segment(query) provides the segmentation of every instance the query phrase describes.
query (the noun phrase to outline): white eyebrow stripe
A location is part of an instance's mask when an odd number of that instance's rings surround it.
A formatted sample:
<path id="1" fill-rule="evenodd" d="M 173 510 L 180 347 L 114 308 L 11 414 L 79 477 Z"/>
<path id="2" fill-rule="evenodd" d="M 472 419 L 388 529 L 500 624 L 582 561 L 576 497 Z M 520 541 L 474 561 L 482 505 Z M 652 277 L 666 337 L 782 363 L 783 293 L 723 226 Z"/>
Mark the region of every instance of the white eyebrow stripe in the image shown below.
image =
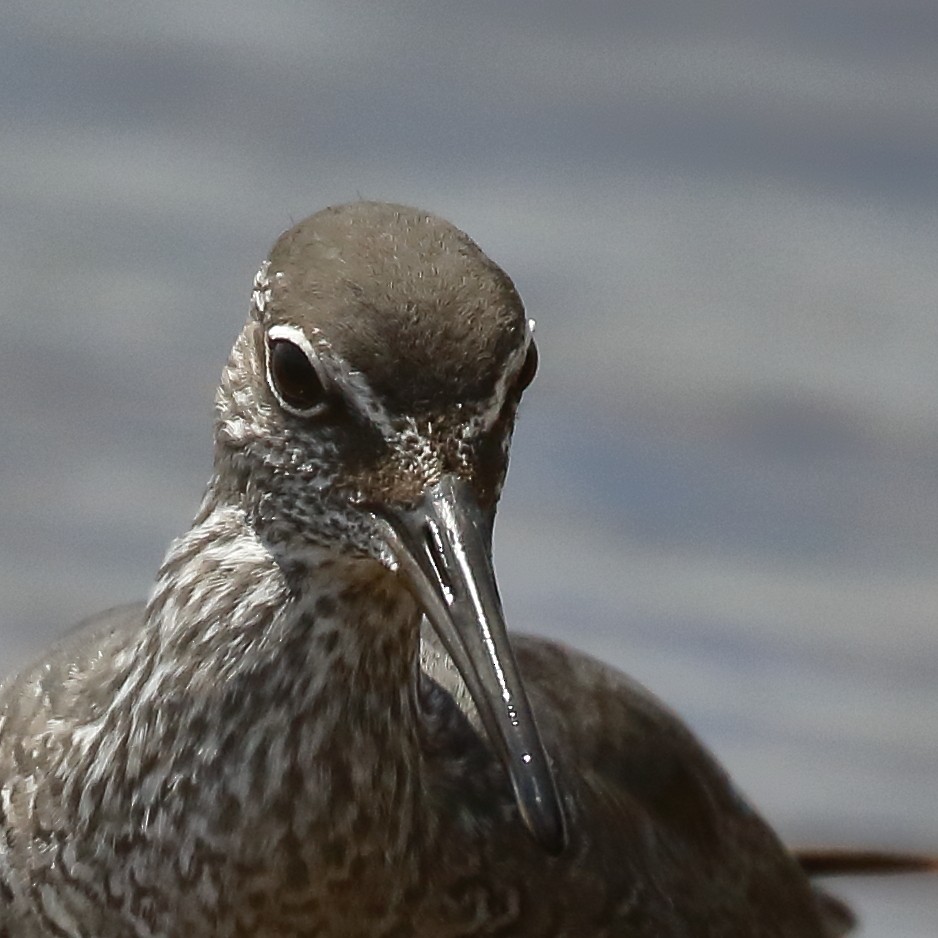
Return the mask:
<path id="1" fill-rule="evenodd" d="M 286 339 L 300 347 L 322 378 L 326 379 L 324 383 L 338 388 L 353 407 L 376 426 L 388 440 L 398 435 L 399 430 L 371 388 L 363 373 L 355 370 L 336 352 L 318 329 L 312 329 L 311 334 L 315 343 L 311 342 L 305 331 L 291 324 L 276 324 L 269 328 L 267 334 L 270 339 Z"/>
<path id="2" fill-rule="evenodd" d="M 303 330 L 297 327 L 285 323 L 272 325 L 267 331 L 267 336 L 272 340 L 287 340 L 301 348 L 315 369 L 320 373 L 320 377 L 324 377 L 321 371 L 319 357 Z"/>
<path id="3" fill-rule="evenodd" d="M 272 325 L 267 331 L 269 339 L 286 339 L 301 348 L 324 382 L 340 389 L 348 402 L 377 428 L 388 442 L 399 440 L 402 431 L 400 418 L 393 418 L 375 394 L 363 373 L 352 369 L 334 349 L 318 328 L 312 328 L 311 333 L 315 343 L 311 342 L 305 331 L 298 327 L 285 323 Z M 462 428 L 462 439 L 466 442 L 490 429 L 499 417 L 504 406 L 509 385 L 516 377 L 524 362 L 533 339 L 534 319 L 527 319 L 522 343 L 509 355 L 487 406 Z"/>
<path id="4" fill-rule="evenodd" d="M 465 436 L 469 437 L 486 431 L 491 428 L 501 413 L 504 406 L 509 385 L 514 381 L 525 360 L 532 342 L 535 324 L 533 319 L 527 319 L 523 340 L 519 346 L 511 353 L 499 378 L 488 404 L 471 422 L 466 428 Z"/>

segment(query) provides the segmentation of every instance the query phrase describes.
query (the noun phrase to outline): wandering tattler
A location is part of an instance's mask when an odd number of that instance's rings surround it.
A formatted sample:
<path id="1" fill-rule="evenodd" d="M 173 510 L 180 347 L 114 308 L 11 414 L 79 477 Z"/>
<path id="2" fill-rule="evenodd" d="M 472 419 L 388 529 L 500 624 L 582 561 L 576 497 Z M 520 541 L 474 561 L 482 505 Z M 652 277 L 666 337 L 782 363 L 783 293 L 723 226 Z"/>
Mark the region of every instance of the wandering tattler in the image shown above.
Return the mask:
<path id="1" fill-rule="evenodd" d="M 512 282 L 465 234 L 438 218 L 401 206 L 362 202 L 324 210 L 283 234 L 255 278 L 249 321 L 234 346 L 217 395 L 214 472 L 192 528 L 169 548 L 147 605 L 118 608 L 83 624 L 38 663 L 0 688 L 0 935 L 4 938 L 237 938 L 367 938 L 721 936 L 833 936 L 845 927 L 847 912 L 810 885 L 803 867 L 734 789 L 722 770 L 682 724 L 647 692 L 607 666 L 546 640 L 507 636 L 491 560 L 491 533 L 518 402 L 538 362 L 530 327 Z M 804 864 L 829 873 L 838 863 L 818 854 Z"/>

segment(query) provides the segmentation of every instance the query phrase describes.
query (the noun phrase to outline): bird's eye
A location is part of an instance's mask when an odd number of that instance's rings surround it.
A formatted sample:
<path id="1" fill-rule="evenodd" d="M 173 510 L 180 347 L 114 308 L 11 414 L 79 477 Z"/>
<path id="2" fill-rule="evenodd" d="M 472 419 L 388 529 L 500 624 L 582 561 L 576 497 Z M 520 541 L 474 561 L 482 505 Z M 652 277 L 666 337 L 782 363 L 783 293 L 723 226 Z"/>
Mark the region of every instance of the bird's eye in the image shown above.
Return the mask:
<path id="1" fill-rule="evenodd" d="M 536 345 L 533 340 L 529 344 L 525 359 L 519 371 L 516 381 L 516 386 L 519 392 L 527 388 L 533 380 L 536 374 L 538 366 L 538 354 Z"/>
<path id="2" fill-rule="evenodd" d="M 326 402 L 326 392 L 316 370 L 303 350 L 288 339 L 276 338 L 269 341 L 268 350 L 268 375 L 272 390 L 284 405 L 289 409 L 306 415 L 318 408 Z"/>

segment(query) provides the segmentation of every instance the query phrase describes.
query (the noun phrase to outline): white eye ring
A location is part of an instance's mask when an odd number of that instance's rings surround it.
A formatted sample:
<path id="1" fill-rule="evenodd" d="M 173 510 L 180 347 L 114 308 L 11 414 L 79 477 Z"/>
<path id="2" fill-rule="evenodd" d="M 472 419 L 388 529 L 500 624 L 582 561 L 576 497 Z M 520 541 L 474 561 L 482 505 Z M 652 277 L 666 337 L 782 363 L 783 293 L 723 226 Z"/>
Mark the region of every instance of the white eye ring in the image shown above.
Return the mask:
<path id="1" fill-rule="evenodd" d="M 282 408 L 293 415 L 306 418 L 319 415 L 328 408 L 327 391 L 328 384 L 315 351 L 303 331 L 287 324 L 276 324 L 268 330 L 265 337 L 265 370 L 268 386 Z"/>

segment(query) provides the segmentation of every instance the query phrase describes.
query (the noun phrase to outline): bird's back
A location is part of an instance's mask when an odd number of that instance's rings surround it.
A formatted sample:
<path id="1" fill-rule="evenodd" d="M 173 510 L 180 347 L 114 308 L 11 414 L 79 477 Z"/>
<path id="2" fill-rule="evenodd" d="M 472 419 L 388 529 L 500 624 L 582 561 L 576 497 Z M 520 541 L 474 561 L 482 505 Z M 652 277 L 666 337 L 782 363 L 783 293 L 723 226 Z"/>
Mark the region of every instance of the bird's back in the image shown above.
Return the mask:
<path id="1" fill-rule="evenodd" d="M 852 920 L 841 906 L 813 888 L 796 860 L 732 784 L 728 776 L 679 719 L 636 681 L 580 652 L 540 638 L 515 636 L 513 643 L 525 683 L 566 804 L 569 844 L 563 856 L 550 862 L 528 863 L 521 839 L 508 850 L 493 849 L 491 860 L 503 882 L 512 880 L 512 855 L 527 882 L 542 897 L 539 909 L 562 918 L 574 894 L 584 898 L 578 933 L 616 936 L 667 935 L 831 938 L 846 933 Z M 423 639 L 435 652 L 424 656 L 424 667 L 472 717 L 471 706 L 452 665 L 428 632 Z M 592 910 L 596 918 L 595 932 L 589 931 Z"/>
<path id="2" fill-rule="evenodd" d="M 575 841 L 581 837 L 598 842 L 596 877 L 606 877 L 613 863 L 619 866 L 620 901 L 641 882 L 647 890 L 659 889 L 667 903 L 681 910 L 673 934 L 682 934 L 689 917 L 696 921 L 694 935 L 803 936 L 833 937 L 849 930 L 852 919 L 841 905 L 813 888 L 795 858 L 739 792 L 726 773 L 677 716 L 646 689 L 617 670 L 575 650 L 541 639 L 523 636 L 514 641 L 519 664 L 562 788 L 570 793 L 570 827 Z"/>

